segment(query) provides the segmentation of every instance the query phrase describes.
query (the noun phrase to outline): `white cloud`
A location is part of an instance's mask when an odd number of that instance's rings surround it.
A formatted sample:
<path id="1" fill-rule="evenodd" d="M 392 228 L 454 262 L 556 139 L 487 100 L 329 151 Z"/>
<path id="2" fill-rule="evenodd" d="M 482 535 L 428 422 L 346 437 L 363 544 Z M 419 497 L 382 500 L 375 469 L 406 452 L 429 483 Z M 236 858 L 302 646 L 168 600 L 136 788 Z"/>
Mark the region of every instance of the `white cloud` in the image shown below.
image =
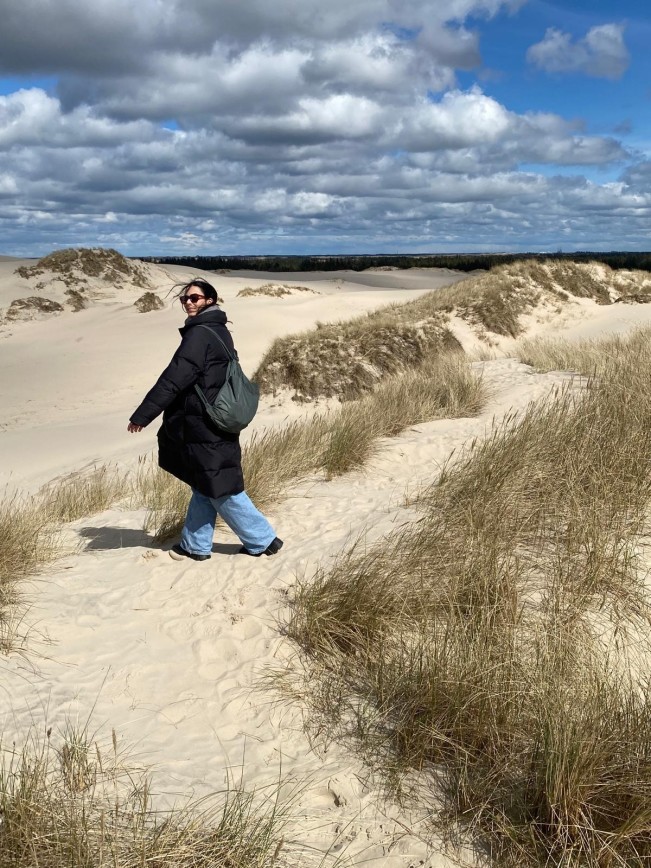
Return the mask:
<path id="1" fill-rule="evenodd" d="M 6 173 L 2 174 L 0 174 L 0 197 L 5 196 L 14 196 L 20 191 L 15 177 Z"/>
<path id="2" fill-rule="evenodd" d="M 463 28 L 452 28 L 428 21 L 424 25 L 418 36 L 418 44 L 431 56 L 437 59 L 438 63 L 451 68 L 468 70 L 480 65 L 479 39 L 477 33 L 472 33 Z"/>
<path id="3" fill-rule="evenodd" d="M 357 39 L 347 39 L 318 46 L 306 55 L 301 70 L 306 82 L 322 88 L 325 82 L 331 87 L 356 92 L 398 91 L 409 86 L 409 78 L 414 72 L 415 53 L 413 44 L 401 42 L 388 33 L 366 33 Z"/>
<path id="4" fill-rule="evenodd" d="M 630 59 L 624 40 L 624 26 L 612 23 L 591 28 L 583 39 L 573 41 L 571 35 L 554 28 L 548 29 L 543 40 L 539 43 L 530 47 L 527 53 L 527 58 L 531 63 L 548 72 L 556 73 L 577 72 L 596 77 L 612 79 L 619 79 L 628 67 Z"/>
<path id="5" fill-rule="evenodd" d="M 624 182 L 639 190 L 646 195 L 651 194 L 651 160 L 646 160 L 629 169 L 624 174 Z"/>
<path id="6" fill-rule="evenodd" d="M 409 150 L 422 151 L 464 148 L 472 144 L 478 145 L 493 142 L 503 137 L 512 123 L 509 113 L 498 102 L 486 96 L 477 87 L 468 92 L 453 91 L 446 93 L 439 103 L 424 102 L 403 121 L 403 135 L 398 137 L 398 143 Z"/>
<path id="7" fill-rule="evenodd" d="M 469 14 L 492 16 L 500 10 L 517 8 L 524 0 L 451 0 L 445 4 L 433 4 L 427 0 L 331 0 L 325 5 L 322 0 L 239 0 L 141 0 L 137 3 L 126 0 L 22 0 L 3 11 L 3 26 L 0 32 L 0 69 L 13 72 L 38 71 L 108 71 L 115 75 L 127 65 L 129 69 L 144 69 L 153 52 L 178 50 L 190 59 L 206 56 L 216 41 L 228 46 L 236 53 L 263 41 L 286 47 L 300 43 L 329 43 L 360 38 L 388 23 L 400 28 L 420 28 L 426 23 L 444 28 L 447 22 L 462 22 Z"/>
<path id="8" fill-rule="evenodd" d="M 288 114 L 274 117 L 268 115 L 243 117 L 226 123 L 228 134 L 251 141 L 264 140 L 271 143 L 307 143 L 366 137 L 378 133 L 384 111 L 377 103 L 367 98 L 342 94 L 330 96 L 324 99 L 306 98 L 299 100 L 295 109 Z"/>
<path id="9" fill-rule="evenodd" d="M 152 134 L 152 126 L 144 120 L 119 124 L 109 119 L 99 116 L 88 106 L 81 106 L 66 115 L 62 112 L 59 100 L 48 95 L 41 88 L 19 90 L 6 96 L 0 96 L 0 147 L 8 147 L 48 143 L 52 147 L 116 146 L 125 142 L 146 138 Z"/>

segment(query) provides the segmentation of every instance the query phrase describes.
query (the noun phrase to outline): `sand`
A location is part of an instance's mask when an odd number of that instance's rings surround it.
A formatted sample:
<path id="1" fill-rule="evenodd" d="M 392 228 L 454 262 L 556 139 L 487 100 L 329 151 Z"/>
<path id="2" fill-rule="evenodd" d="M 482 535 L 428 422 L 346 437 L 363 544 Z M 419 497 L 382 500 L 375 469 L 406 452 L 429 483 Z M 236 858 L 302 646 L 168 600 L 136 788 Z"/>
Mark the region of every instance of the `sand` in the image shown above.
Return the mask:
<path id="1" fill-rule="evenodd" d="M 62 730 L 67 719 L 86 723 L 99 741 L 109 741 L 112 727 L 138 763 L 152 767 L 156 802 L 161 806 L 222 789 L 231 769 L 249 787 L 273 786 L 281 774 L 287 790 L 297 781 L 302 788 L 292 803 L 288 842 L 311 849 L 316 863 L 328 852 L 324 865 L 343 853 L 351 865 L 442 868 L 453 863 L 438 846 L 430 847 L 422 840 L 425 818 L 383 801 L 380 785 L 343 744 L 315 750 L 303 733 L 301 707 L 277 703 L 260 682 L 267 668 L 282 666 L 295 652 L 277 628 L 286 610 L 285 594 L 298 575 L 307 576 L 361 536 L 372 542 L 413 516 L 402 504 L 407 489 L 435 476 L 438 467 L 470 438 L 486 436 L 494 419 L 543 397 L 570 373 L 538 374 L 508 356 L 477 364 L 493 395 L 481 416 L 422 424 L 387 442 L 368 470 L 328 482 L 316 477 L 303 482 L 267 514 L 286 544 L 279 556 L 254 560 L 237 554 L 237 539 L 220 529 L 210 563 L 174 562 L 142 532 L 143 512 L 113 509 L 76 522 L 66 531 L 71 554 L 29 584 L 29 655 L 3 659 L 3 744 L 22 743 L 30 728 Z M 2 327 L 0 338 L 2 417 L 0 424 L 1 482 L 22 491 L 33 491 L 47 480 L 95 461 L 129 467 L 154 448 L 156 423 L 140 435 L 126 434 L 127 419 L 167 362 L 177 343 L 182 316 L 177 304 L 143 315 L 132 307 L 139 290 L 123 288 L 84 311 Z M 279 280 L 279 275 L 211 275 L 226 309 L 245 369 L 253 370 L 274 337 L 405 300 L 464 276 L 448 272 L 411 274 L 380 271 L 324 277 L 307 274 L 282 276 L 282 282 L 311 287 L 316 293 L 298 292 L 284 298 L 237 298 L 239 289 Z M 541 311 L 528 322 L 528 333 L 594 337 L 651 322 L 651 305 L 599 306 L 584 300 L 556 314 Z M 266 398 L 247 436 L 306 411 L 288 401 Z M 21 294 L 14 270 L 20 261 L 0 261 L 0 309 Z M 161 294 L 192 273 L 180 268 L 157 271 Z M 458 336 L 470 349 L 477 336 L 458 323 Z"/>

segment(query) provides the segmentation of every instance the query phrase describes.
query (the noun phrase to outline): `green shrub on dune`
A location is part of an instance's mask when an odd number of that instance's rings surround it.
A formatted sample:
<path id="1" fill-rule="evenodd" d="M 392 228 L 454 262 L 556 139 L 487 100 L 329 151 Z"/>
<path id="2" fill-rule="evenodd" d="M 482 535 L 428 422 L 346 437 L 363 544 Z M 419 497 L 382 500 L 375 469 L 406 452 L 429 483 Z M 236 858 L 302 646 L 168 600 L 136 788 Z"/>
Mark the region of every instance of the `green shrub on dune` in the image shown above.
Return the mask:
<path id="1" fill-rule="evenodd" d="M 262 391 L 267 393 L 286 388 L 292 389 L 298 399 L 310 400 L 319 397 L 338 397 L 344 400 L 354 399 L 370 391 L 385 377 L 416 366 L 429 356 L 461 347 L 445 323 L 445 318 L 438 314 L 413 323 L 405 322 L 395 307 L 350 321 L 321 325 L 309 332 L 277 339 L 266 354 L 254 376 Z"/>

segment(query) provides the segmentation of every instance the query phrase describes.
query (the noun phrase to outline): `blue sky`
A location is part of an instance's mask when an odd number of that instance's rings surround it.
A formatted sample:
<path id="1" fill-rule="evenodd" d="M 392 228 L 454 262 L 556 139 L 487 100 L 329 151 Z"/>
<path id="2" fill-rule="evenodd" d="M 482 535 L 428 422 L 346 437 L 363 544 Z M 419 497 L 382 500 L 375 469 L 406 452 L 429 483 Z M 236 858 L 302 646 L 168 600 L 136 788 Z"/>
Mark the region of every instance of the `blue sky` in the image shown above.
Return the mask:
<path id="1" fill-rule="evenodd" d="M 35 257 L 68 246 L 111 246 L 128 255 L 423 252 L 651 249 L 651 17 L 641 0 L 557 3 L 537 0 L 328 0 L 138 0 L 0 0 L 0 253 Z"/>

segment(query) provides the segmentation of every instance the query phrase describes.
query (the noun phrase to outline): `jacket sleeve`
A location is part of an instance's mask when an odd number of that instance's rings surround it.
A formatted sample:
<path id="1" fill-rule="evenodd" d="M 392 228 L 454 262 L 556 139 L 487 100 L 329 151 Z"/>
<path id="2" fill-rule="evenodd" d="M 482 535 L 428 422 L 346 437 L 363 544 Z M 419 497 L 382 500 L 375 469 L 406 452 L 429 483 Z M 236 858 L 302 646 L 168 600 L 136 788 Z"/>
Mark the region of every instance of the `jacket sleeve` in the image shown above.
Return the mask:
<path id="1" fill-rule="evenodd" d="M 138 425 L 147 426 L 169 406 L 182 390 L 187 389 L 197 383 L 202 372 L 206 350 L 206 342 L 194 331 L 184 337 L 166 369 L 162 373 L 155 384 L 132 415 L 129 421 Z"/>

